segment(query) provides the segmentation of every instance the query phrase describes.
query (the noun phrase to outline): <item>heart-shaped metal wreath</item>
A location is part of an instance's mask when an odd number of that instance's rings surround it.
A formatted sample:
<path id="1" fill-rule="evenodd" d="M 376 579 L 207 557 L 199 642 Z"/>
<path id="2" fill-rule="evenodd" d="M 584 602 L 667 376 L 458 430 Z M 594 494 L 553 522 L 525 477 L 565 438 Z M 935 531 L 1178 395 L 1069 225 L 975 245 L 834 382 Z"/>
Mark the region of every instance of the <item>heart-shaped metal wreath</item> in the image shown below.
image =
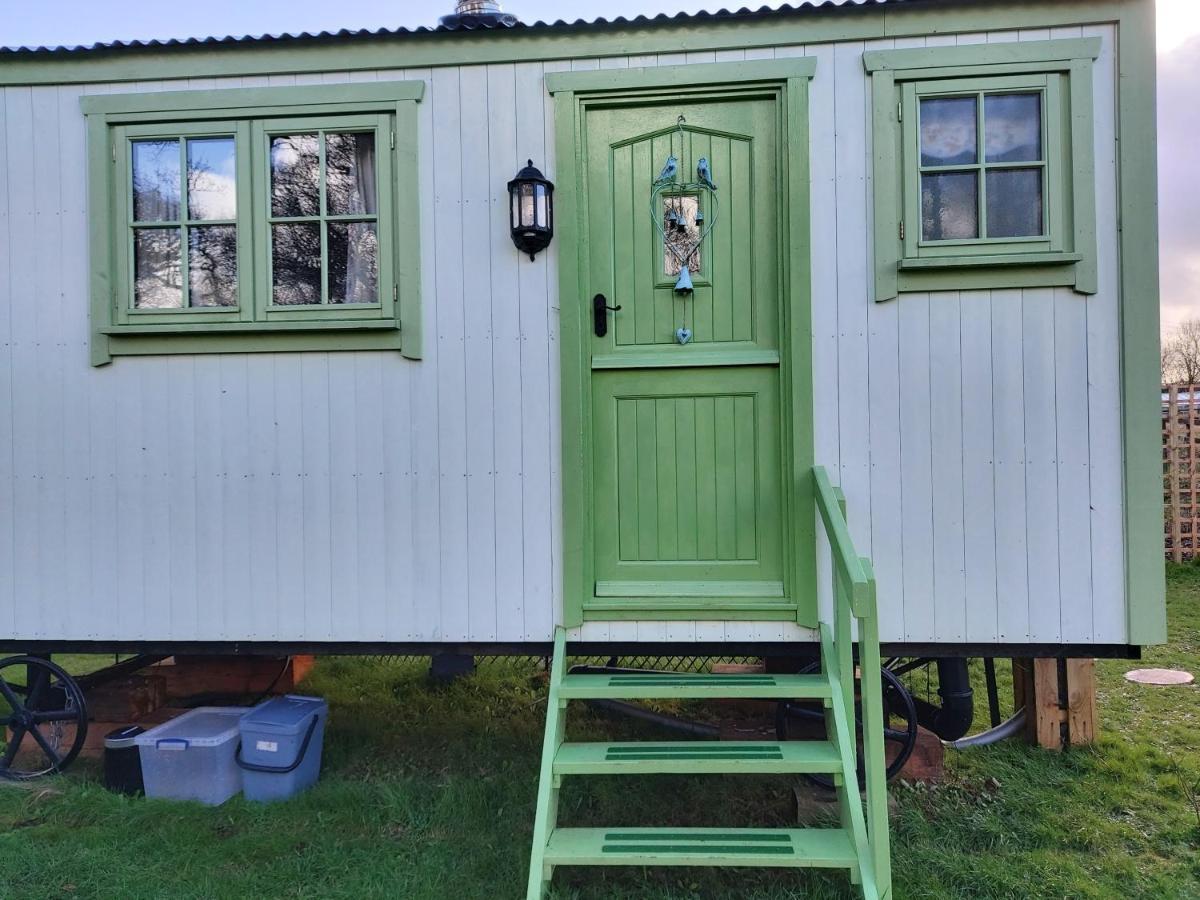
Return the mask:
<path id="1" fill-rule="evenodd" d="M 651 217 L 657 231 L 663 240 L 664 249 L 678 261 L 680 269 L 675 289 L 676 293 L 689 296 L 693 290 L 689 264 L 712 231 L 718 219 L 719 207 L 717 188 L 713 180 L 708 158 L 702 157 L 697 161 L 695 180 L 680 181 L 680 161 L 685 143 L 685 117 L 681 115 L 677 121 L 677 132 L 679 136 L 679 155 L 676 156 L 674 134 L 667 160 L 652 187 L 650 202 Z M 682 205 L 660 212 L 660 197 L 681 197 L 691 193 L 707 195 L 707 204 L 700 204 L 697 197 L 696 225 L 699 230 L 694 240 L 682 242 L 667 235 L 664 220 L 670 220 L 672 216 L 681 229 L 687 228 L 681 221 Z M 709 211 L 708 217 L 702 212 L 706 205 Z"/>

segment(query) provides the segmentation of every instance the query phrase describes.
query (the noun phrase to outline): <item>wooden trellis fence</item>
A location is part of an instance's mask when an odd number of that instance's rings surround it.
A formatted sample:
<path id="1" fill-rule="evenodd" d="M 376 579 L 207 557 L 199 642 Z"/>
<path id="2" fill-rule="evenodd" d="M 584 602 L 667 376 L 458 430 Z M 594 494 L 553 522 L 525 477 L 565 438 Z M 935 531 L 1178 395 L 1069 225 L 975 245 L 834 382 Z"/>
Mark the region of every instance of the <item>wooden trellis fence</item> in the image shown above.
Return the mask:
<path id="1" fill-rule="evenodd" d="M 1164 521 L 1165 555 L 1177 562 L 1193 559 L 1196 555 L 1200 525 L 1200 385 L 1167 385 L 1162 387 L 1162 406 Z"/>

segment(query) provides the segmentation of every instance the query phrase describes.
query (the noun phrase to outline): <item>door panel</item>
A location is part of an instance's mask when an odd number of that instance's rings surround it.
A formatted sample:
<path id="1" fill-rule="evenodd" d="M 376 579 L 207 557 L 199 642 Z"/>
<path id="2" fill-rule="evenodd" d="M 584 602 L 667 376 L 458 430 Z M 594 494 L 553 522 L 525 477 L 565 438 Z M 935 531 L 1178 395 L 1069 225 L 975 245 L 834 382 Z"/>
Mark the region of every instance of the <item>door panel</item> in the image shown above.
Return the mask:
<path id="1" fill-rule="evenodd" d="M 795 618 L 797 609 L 788 589 L 788 441 L 783 422 L 780 357 L 782 232 L 780 222 L 779 110 L 775 97 L 617 106 L 589 111 L 586 123 L 585 185 L 587 264 L 593 287 L 617 307 L 606 336 L 590 338 L 592 572 L 592 597 L 584 597 L 584 617 Z M 692 296 L 675 294 L 676 275 L 653 217 L 664 215 L 662 200 L 652 209 L 653 184 L 670 155 L 677 156 L 682 180 L 692 181 L 700 157 L 708 159 L 717 191 L 691 191 L 681 200 L 714 226 L 694 262 Z M 682 346 L 675 338 L 678 327 L 690 329 L 691 340 Z"/>

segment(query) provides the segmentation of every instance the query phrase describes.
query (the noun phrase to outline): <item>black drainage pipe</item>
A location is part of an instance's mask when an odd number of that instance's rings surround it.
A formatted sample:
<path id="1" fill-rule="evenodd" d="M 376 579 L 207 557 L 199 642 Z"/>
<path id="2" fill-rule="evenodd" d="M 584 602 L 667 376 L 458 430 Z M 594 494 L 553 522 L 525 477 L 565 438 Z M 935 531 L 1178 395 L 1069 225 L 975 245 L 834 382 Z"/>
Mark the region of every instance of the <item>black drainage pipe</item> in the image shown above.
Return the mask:
<path id="1" fill-rule="evenodd" d="M 970 683 L 967 658 L 941 658 L 936 661 L 939 685 L 938 692 L 942 704 L 938 707 L 922 699 L 914 698 L 919 724 L 934 733 L 944 741 L 955 741 L 967 734 L 974 718 L 973 693 Z"/>

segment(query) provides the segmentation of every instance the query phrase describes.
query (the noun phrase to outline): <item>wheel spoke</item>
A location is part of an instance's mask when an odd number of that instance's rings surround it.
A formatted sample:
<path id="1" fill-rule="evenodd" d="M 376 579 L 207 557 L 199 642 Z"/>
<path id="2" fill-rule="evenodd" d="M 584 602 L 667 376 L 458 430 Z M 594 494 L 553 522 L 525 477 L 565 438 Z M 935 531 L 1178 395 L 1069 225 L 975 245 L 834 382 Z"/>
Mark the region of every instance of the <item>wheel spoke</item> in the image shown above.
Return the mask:
<path id="1" fill-rule="evenodd" d="M 910 735 L 908 731 L 904 730 L 884 728 L 884 738 L 887 740 L 906 743 L 909 739 Z"/>
<path id="2" fill-rule="evenodd" d="M 13 712 L 19 712 L 25 707 L 18 698 L 10 685 L 0 675 L 0 694 L 9 705 Z"/>
<path id="3" fill-rule="evenodd" d="M 33 712 L 32 716 L 34 723 L 39 724 L 75 721 L 79 719 L 79 712 L 76 710 L 62 709 L 64 710 Z"/>
<path id="4" fill-rule="evenodd" d="M 12 729 L 10 738 L 2 760 L 0 760 L 0 771 L 5 771 L 10 769 L 25 736 L 26 730 L 23 726 L 17 726 Z"/>
<path id="5" fill-rule="evenodd" d="M 45 737 L 37 727 L 29 728 L 29 732 L 35 741 L 49 758 L 55 770 L 58 770 L 62 762 L 62 758 L 54 747 L 47 741 Z"/>

